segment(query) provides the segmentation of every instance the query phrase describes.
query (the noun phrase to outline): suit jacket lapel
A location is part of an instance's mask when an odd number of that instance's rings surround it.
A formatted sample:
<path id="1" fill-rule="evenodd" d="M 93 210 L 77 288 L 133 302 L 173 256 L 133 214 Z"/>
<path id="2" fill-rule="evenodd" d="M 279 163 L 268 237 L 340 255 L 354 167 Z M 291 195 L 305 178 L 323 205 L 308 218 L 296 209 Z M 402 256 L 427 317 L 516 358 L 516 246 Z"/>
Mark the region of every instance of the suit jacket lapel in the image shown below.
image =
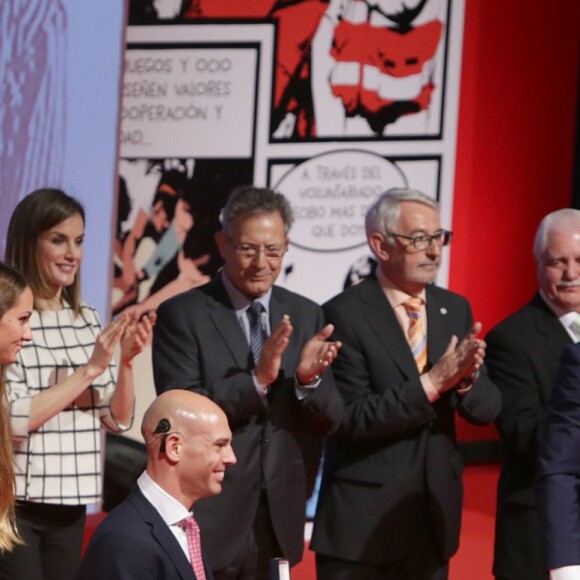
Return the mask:
<path id="1" fill-rule="evenodd" d="M 180 575 L 185 580 L 191 580 L 195 578 L 192 567 L 177 540 L 152 504 L 146 499 L 138 487 L 134 486 L 129 499 L 135 506 L 143 518 L 145 522 L 151 526 L 151 531 L 153 536 L 167 554 L 169 559 L 174 564 Z"/>
<path id="2" fill-rule="evenodd" d="M 447 348 L 450 338 L 448 330 L 449 326 L 446 321 L 448 316 L 452 316 L 455 314 L 448 311 L 447 307 L 441 302 L 437 295 L 432 292 L 430 286 L 426 286 L 426 304 L 428 352 L 428 368 L 431 368 L 433 364 L 439 360 Z M 460 335 L 457 339 L 461 340 Z"/>
<path id="3" fill-rule="evenodd" d="M 250 351 L 247 339 L 240 325 L 228 295 L 221 281 L 221 279 L 218 275 L 207 287 L 207 301 L 209 316 L 235 360 L 237 365 L 241 368 L 247 368 L 250 355 Z"/>
<path id="4" fill-rule="evenodd" d="M 272 291 L 269 308 L 270 327 L 271 331 L 279 324 L 285 314 L 289 315 L 292 323 L 292 314 L 289 310 L 290 305 L 276 286 L 273 286 Z"/>
<path id="5" fill-rule="evenodd" d="M 195 578 L 192 566 L 185 555 L 181 547 L 165 522 L 161 518 L 152 524 L 152 533 L 155 538 L 167 553 L 169 558 L 173 563 L 184 580 Z"/>
<path id="6" fill-rule="evenodd" d="M 300 313 L 295 310 L 292 303 L 280 289 L 273 285 L 269 309 L 270 328 L 271 332 L 275 329 L 285 315 L 289 315 L 291 323 L 296 324 L 300 324 Z M 295 361 L 299 359 L 299 353 L 295 352 L 297 348 L 301 349 L 303 345 L 298 344 L 296 340 L 293 341 L 291 335 L 289 344 L 282 356 L 281 368 L 288 372 L 294 373 L 295 369 L 295 363 L 290 364 L 290 361 Z"/>
<path id="7" fill-rule="evenodd" d="M 572 343 L 572 340 L 557 316 L 542 299 L 538 292 L 532 300 L 533 312 L 534 321 L 539 335 L 544 338 L 545 347 L 558 361 L 564 347 Z"/>
<path id="8" fill-rule="evenodd" d="M 408 378 L 418 375 L 416 363 L 398 319 L 376 277 L 371 277 L 365 281 L 361 283 L 361 299 L 363 303 L 362 311 L 367 323 L 381 343 L 390 354 L 403 374 Z"/>

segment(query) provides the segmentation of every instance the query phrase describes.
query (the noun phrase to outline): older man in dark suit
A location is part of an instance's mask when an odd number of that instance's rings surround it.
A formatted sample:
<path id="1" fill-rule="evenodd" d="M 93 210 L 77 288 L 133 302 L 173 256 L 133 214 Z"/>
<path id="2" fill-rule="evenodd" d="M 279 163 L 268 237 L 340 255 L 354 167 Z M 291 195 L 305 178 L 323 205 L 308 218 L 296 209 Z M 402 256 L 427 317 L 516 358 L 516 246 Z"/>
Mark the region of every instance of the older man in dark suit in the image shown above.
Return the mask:
<path id="1" fill-rule="evenodd" d="M 415 190 L 399 189 L 386 191 L 367 212 L 366 225 L 368 242 L 379 263 L 376 275 L 347 290 L 323 306 L 328 319 L 335 325 L 334 337 L 344 344 L 334 364 L 335 379 L 345 401 L 345 417 L 340 430 L 328 444 L 323 481 L 311 546 L 317 553 L 318 580 L 436 580 L 447 578 L 448 561 L 458 548 L 462 503 L 462 460 L 455 441 L 455 413 L 476 424 L 491 423 L 500 409 L 499 393 L 482 368 L 485 345 L 477 336 L 482 325 L 473 323 L 470 305 L 465 298 L 433 285 L 440 264 L 442 249 L 451 240 L 451 233 L 441 227 L 437 202 Z"/>
<path id="2" fill-rule="evenodd" d="M 146 443 L 148 460 L 146 469 L 129 495 L 99 526 L 91 539 L 77 575 L 77 580 L 142 580 L 150 578 L 170 580 L 213 580 L 212 575 L 203 558 L 197 524 L 190 510 L 199 499 L 221 493 L 225 469 L 237 462 L 231 447 L 231 434 L 225 414 L 216 404 L 201 395 L 184 391 L 173 391 L 159 396 L 150 406 L 143 417 L 142 434 Z"/>
<path id="3" fill-rule="evenodd" d="M 159 308 L 153 343 L 153 359 L 155 382 L 158 389 L 186 388 L 206 394 L 221 406 L 227 414 L 234 435 L 232 444 L 240 462 L 228 472 L 226 489 L 220 496 L 199 504 L 196 513 L 202 529 L 202 539 L 215 576 L 220 580 L 270 579 L 270 558 L 286 557 L 292 565 L 301 560 L 304 543 L 305 503 L 313 484 L 324 438 L 338 427 L 342 414 L 342 400 L 327 369 L 336 356 L 341 343 L 327 341 L 334 327 L 324 324 L 322 310 L 312 301 L 274 285 L 288 244 L 288 234 L 292 221 L 291 207 L 285 197 L 268 189 L 243 186 L 231 194 L 222 215 L 222 230 L 215 238 L 225 264 L 219 276 L 207 285 L 174 297 Z M 224 542 L 224 523 L 229 529 Z"/>
<path id="4" fill-rule="evenodd" d="M 499 580 L 544 580 L 548 577 L 542 557 L 538 514 L 532 488 L 536 473 L 538 428 L 541 416 L 555 381 L 560 355 L 565 347 L 577 341 L 580 334 L 580 323 L 576 322 L 580 308 L 580 210 L 567 208 L 552 212 L 543 218 L 536 233 L 534 248 L 539 290 L 529 303 L 492 329 L 486 337 L 487 349 L 486 363 L 490 376 L 502 393 L 502 409 L 496 422 L 500 435 L 502 450 L 502 466 L 498 485 L 494 567 L 494 575 Z"/>

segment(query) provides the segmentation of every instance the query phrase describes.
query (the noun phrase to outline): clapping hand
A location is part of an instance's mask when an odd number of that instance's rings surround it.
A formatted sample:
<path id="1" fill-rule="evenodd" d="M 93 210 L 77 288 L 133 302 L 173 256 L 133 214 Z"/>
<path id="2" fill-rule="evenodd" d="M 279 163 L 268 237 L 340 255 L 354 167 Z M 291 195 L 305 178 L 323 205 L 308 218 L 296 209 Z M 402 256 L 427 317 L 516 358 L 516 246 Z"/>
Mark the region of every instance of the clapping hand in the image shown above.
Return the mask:
<path id="1" fill-rule="evenodd" d="M 334 330 L 333 324 L 328 324 L 317 334 L 309 340 L 303 348 L 301 353 L 300 362 L 297 371 L 298 382 L 303 385 L 311 384 L 335 359 L 341 346 L 341 342 L 328 340 Z"/>
<path id="2" fill-rule="evenodd" d="M 476 376 L 484 360 L 486 343 L 477 337 L 482 327 L 481 323 L 475 323 L 470 331 L 459 344 L 457 337 L 453 336 L 444 354 L 428 373 L 438 393 L 442 393 L 456 386 L 462 379 Z"/>
<path id="3" fill-rule="evenodd" d="M 127 321 L 121 340 L 121 363 L 130 366 L 133 359 L 137 354 L 141 353 L 146 346 L 151 343 L 152 337 L 152 332 L 156 319 L 156 313 L 152 311 L 146 313 L 142 315 L 137 311 L 125 316 Z"/>

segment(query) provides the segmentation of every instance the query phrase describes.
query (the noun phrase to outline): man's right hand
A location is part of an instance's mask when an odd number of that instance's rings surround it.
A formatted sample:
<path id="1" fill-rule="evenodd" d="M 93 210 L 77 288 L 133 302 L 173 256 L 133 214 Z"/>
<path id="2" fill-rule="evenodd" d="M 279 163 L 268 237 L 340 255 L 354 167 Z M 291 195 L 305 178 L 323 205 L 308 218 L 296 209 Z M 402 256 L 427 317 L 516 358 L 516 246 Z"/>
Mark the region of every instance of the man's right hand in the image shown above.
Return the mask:
<path id="1" fill-rule="evenodd" d="M 293 328 L 289 320 L 283 319 L 276 327 L 264 343 L 261 351 L 259 363 L 254 371 L 256 379 L 260 385 L 269 385 L 277 379 L 281 364 L 282 355 L 289 343 L 289 338 L 292 332 Z"/>
<path id="2" fill-rule="evenodd" d="M 482 327 L 481 323 L 475 323 L 470 331 L 461 342 L 457 345 L 458 341 L 457 337 L 453 336 L 444 354 L 428 373 L 434 387 L 440 394 L 456 386 L 462 378 L 467 378 L 476 375 L 483 362 L 485 354 L 485 342 L 477 337 Z"/>

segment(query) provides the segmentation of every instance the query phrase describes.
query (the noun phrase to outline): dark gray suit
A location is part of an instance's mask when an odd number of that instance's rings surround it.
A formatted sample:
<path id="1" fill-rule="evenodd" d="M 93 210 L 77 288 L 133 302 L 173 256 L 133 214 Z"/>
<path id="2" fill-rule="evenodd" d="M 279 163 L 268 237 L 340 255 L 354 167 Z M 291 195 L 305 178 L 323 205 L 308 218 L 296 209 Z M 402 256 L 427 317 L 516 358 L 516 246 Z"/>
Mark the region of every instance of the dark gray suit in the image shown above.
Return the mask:
<path id="1" fill-rule="evenodd" d="M 373 277 L 342 293 L 323 306 L 327 320 L 335 325 L 335 339 L 344 342 L 333 367 L 336 382 L 345 402 L 345 415 L 341 429 L 331 440 L 327 448 L 324 477 L 311 546 L 318 553 L 343 560 L 389 566 L 403 559 L 426 526 L 430 526 L 441 559 L 446 562 L 458 548 L 462 504 L 462 459 L 456 445 L 455 412 L 474 424 L 492 422 L 500 408 L 499 393 L 484 372 L 463 398 L 453 391 L 445 393 L 434 405 L 430 403 L 422 387 L 415 361 L 401 326 L 377 279 Z M 432 285 L 426 287 L 426 304 L 428 335 L 428 362 L 431 367 L 443 354 L 452 336 L 463 337 L 472 327 L 471 308 L 466 298 Z"/>
<path id="2" fill-rule="evenodd" d="M 136 484 L 127 498 L 108 515 L 93 534 L 81 563 L 75 580 L 195 580 L 196 578 L 191 565 L 177 540 L 154 506 L 145 497 Z M 206 580 L 213 580 L 211 572 L 205 564 Z"/>
<path id="3" fill-rule="evenodd" d="M 557 317 L 538 293 L 529 303 L 492 329 L 486 337 L 487 345 L 486 363 L 491 377 L 502 393 L 502 408 L 496 422 L 500 435 L 502 450 L 502 467 L 498 486 L 494 567 L 495 576 L 508 579 L 540 580 L 547 578 L 541 556 L 539 522 L 532 488 L 536 472 L 538 428 L 542 414 L 555 380 L 561 352 L 572 340 Z"/>
<path id="4" fill-rule="evenodd" d="M 293 565 L 302 558 L 306 499 L 312 488 L 324 438 L 338 427 L 342 413 L 342 402 L 329 372 L 325 372 L 318 388 L 301 401 L 296 397 L 294 376 L 304 344 L 324 326 L 322 310 L 314 302 L 279 287 L 273 287 L 270 305 L 270 325 L 273 329 L 287 313 L 294 327 L 290 342 L 283 355 L 280 373 L 265 399 L 259 397 L 252 379 L 249 346 L 219 276 L 209 284 L 174 297 L 160 306 L 154 331 L 153 356 L 155 382 L 158 392 L 175 388 L 190 389 L 209 396 L 226 412 L 233 434 L 233 446 L 238 464 L 228 468 L 221 495 L 196 503 L 196 517 L 202 531 L 202 543 L 213 570 L 222 570 L 243 552 L 255 517 L 262 492 L 260 487 L 265 487 L 273 529 L 283 554 Z"/>

